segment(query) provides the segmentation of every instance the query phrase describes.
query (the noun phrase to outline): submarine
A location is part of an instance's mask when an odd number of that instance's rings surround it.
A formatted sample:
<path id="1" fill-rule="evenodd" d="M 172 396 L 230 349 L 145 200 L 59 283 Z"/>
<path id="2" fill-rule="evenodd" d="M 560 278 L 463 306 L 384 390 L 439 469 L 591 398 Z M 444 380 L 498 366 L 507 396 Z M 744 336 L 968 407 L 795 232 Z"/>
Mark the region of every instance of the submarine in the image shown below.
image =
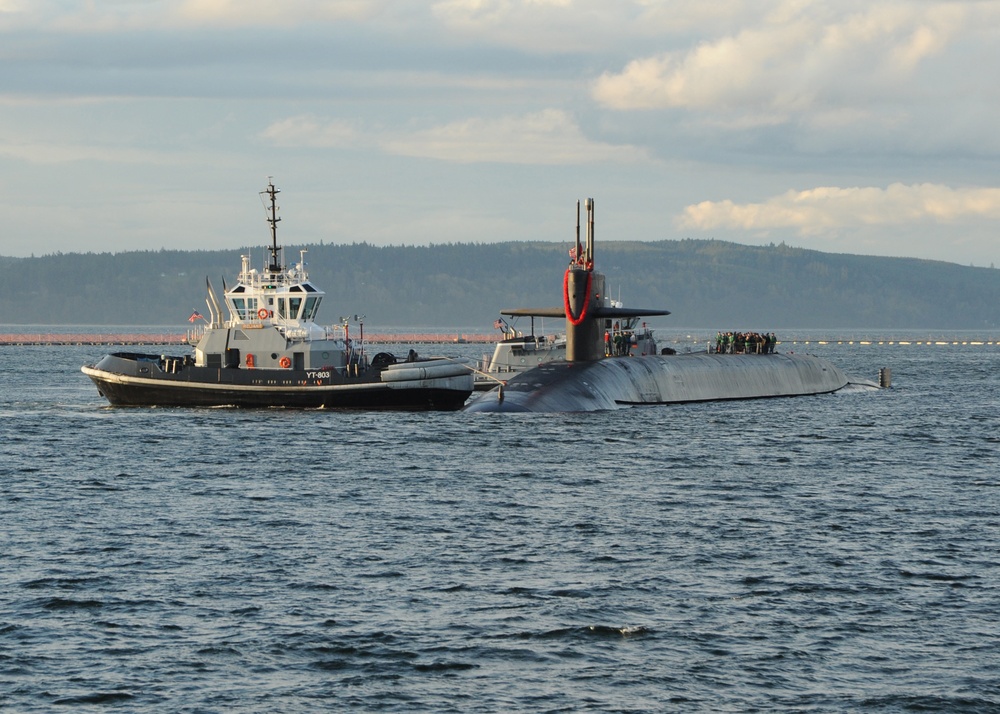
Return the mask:
<path id="1" fill-rule="evenodd" d="M 853 379 L 824 359 L 806 354 L 773 352 L 773 345 L 756 353 L 742 354 L 711 352 L 676 354 L 669 348 L 658 353 L 647 329 L 645 340 L 629 339 L 631 330 L 641 318 L 671 314 L 667 309 L 631 309 L 608 299 L 605 276 L 594 269 L 594 199 L 585 200 L 587 216 L 585 244 L 580 241 L 580 202 L 577 206 L 576 242 L 570 253 L 570 264 L 563 276 L 563 305 L 561 307 L 503 309 L 503 315 L 566 318 L 566 359 L 546 362 L 498 382 L 495 388 L 483 393 L 464 407 L 465 412 L 579 412 L 618 409 L 627 406 L 785 397 L 833 393 L 853 383 L 878 388 L 875 383 Z"/>

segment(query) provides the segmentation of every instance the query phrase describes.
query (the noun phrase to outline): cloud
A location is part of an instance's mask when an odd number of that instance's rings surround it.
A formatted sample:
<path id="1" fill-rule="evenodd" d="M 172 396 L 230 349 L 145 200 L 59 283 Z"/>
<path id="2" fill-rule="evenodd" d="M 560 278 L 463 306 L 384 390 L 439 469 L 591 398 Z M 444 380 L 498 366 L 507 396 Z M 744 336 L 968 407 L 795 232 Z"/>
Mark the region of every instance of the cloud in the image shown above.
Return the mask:
<path id="1" fill-rule="evenodd" d="M 580 128 L 566 112 L 554 109 L 547 109 L 537 113 L 518 116 L 467 119 L 387 141 L 384 146 L 390 153 L 464 163 L 480 162 L 555 165 L 581 164 L 606 161 L 629 163 L 646 160 L 645 153 L 634 147 L 593 142 L 586 138 Z"/>
<path id="2" fill-rule="evenodd" d="M 670 17 L 657 13 L 645 1 L 603 0 L 440 0 L 431 4 L 430 17 L 455 39 L 464 42 L 472 40 L 492 46 L 515 48 L 535 54 L 552 55 L 563 53 L 591 53 L 612 48 L 616 53 L 623 42 L 628 44 L 636 37 L 659 37 L 676 32 L 678 27 L 684 23 L 680 16 L 691 14 L 687 7 L 675 8 Z"/>
<path id="3" fill-rule="evenodd" d="M 344 20 L 360 20 L 370 16 L 381 3 L 372 0 L 282 0 L 278 3 L 274 0 L 183 0 L 176 9 L 176 16 L 186 22 L 200 26 L 278 26 L 283 27 L 296 26 L 312 22 L 334 22 Z"/>
<path id="4" fill-rule="evenodd" d="M 833 102 L 837 106 L 861 102 L 886 90 L 895 95 L 897 85 L 909 79 L 923 61 L 943 51 L 961 30 L 968 14 L 960 4 L 912 3 L 879 3 L 836 15 L 821 2 L 774 3 L 758 22 L 731 35 L 707 39 L 685 51 L 673 51 L 631 60 L 620 72 L 605 72 L 592 84 L 592 95 L 604 106 L 618 110 L 672 108 L 740 114 L 745 122 L 747 116 L 758 115 L 764 124 Z"/>
<path id="5" fill-rule="evenodd" d="M 292 147 L 347 148 L 363 144 L 375 145 L 388 154 L 462 163 L 491 163 L 541 165 L 576 165 L 599 162 L 635 163 L 650 161 L 647 153 L 633 146 L 602 143 L 588 139 L 570 115 L 558 109 L 548 109 L 524 115 L 466 119 L 411 133 L 392 134 L 387 132 L 365 134 L 340 121 L 322 121 L 312 116 L 293 117 L 271 125 L 260 135 L 264 139 L 281 146 Z"/>
<path id="6" fill-rule="evenodd" d="M 185 157 L 174 153 L 145 149 L 124 148 L 113 146 L 54 143 L 0 143 L 0 155 L 26 163 L 40 165 L 51 165 L 75 163 L 122 164 L 146 165 L 153 164 L 162 165 L 182 163 Z"/>
<path id="7" fill-rule="evenodd" d="M 726 229 L 751 230 L 794 229 L 803 235 L 819 233 L 835 229 L 925 223 L 955 223 L 968 219 L 1000 220 L 1000 188 L 956 188 L 930 183 L 907 185 L 896 183 L 885 188 L 871 187 L 820 187 L 803 191 L 789 191 L 760 203 L 737 204 L 730 200 L 703 202 L 687 206 L 675 222 L 678 228 L 701 230 Z"/>
<path id="8" fill-rule="evenodd" d="M 260 137 L 276 146 L 287 147 L 344 148 L 354 147 L 363 142 L 363 138 L 355 127 L 344 121 L 323 121 L 313 115 L 302 115 L 285 119 L 274 123 L 261 132 Z"/>
<path id="9" fill-rule="evenodd" d="M 228 29 L 254 27 L 282 28 L 297 27 L 314 23 L 326 23 L 370 19 L 391 0 L 229 0 L 161 0 L 157 2 L 96 2 L 89 0 L 0 0 L 0 30 L 31 27 L 62 32 L 93 32 L 108 33 L 129 30 L 193 27 Z"/>
<path id="10" fill-rule="evenodd" d="M 450 22 L 487 25 L 512 18 L 528 12 L 554 8 L 564 10 L 572 9 L 573 0 L 440 0 L 432 4 L 432 13 Z"/>
<path id="11" fill-rule="evenodd" d="M 734 18 L 756 15 L 756 8 L 746 8 L 747 0 L 717 0 L 711 4 L 666 2 L 657 0 L 405 0 L 131 0 L 0 0 L 0 30 L 29 28 L 74 33 L 203 28 L 229 30 L 252 28 L 277 29 L 312 27 L 323 24 L 364 23 L 368 29 L 387 31 L 398 40 L 415 43 L 449 36 L 459 43 L 484 42 L 495 47 L 516 47 L 546 53 L 615 47 L 637 36 L 661 38 L 693 29 L 731 25 Z"/>

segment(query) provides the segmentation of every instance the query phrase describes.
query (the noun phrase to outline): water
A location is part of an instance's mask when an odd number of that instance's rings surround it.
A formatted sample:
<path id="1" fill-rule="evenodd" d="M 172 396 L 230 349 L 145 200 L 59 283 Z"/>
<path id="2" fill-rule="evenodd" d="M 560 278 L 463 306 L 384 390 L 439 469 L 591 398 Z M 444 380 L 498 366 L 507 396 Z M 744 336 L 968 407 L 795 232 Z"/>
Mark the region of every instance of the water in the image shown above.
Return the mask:
<path id="1" fill-rule="evenodd" d="M 596 414 L 487 415 L 107 408 L 77 366 L 101 356 L 96 347 L 0 347 L 8 387 L 0 395 L 0 710 L 13 712 L 92 711 L 165 712 L 455 711 L 648 712 L 672 711 L 977 712 L 1000 710 L 998 470 L 1000 463 L 1000 345 L 786 345 L 826 356 L 850 373 L 873 380 L 882 365 L 893 369 L 893 389 L 781 400 L 642 408 Z"/>

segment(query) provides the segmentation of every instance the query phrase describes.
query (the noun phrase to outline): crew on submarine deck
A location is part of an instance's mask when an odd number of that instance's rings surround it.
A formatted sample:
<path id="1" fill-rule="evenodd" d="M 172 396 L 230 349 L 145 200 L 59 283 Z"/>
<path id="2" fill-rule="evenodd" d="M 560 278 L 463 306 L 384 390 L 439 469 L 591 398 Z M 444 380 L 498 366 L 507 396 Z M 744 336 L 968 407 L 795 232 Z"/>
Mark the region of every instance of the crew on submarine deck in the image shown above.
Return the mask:
<path id="1" fill-rule="evenodd" d="M 716 347 L 715 352 L 729 354 L 772 354 L 777 341 L 775 333 L 735 332 L 717 332 Z"/>

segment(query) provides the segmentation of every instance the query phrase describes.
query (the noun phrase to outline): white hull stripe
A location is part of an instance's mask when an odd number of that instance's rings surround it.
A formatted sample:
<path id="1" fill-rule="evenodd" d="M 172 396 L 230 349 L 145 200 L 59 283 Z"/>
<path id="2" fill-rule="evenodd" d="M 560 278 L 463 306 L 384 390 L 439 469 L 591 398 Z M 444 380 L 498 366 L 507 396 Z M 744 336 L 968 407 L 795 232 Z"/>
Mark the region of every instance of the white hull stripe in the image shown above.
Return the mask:
<path id="1" fill-rule="evenodd" d="M 81 369 L 87 376 L 116 384 L 139 386 L 162 387 L 180 390 L 203 391 L 231 391 L 252 393 L 285 392 L 299 392 L 306 393 L 327 392 L 378 391 L 393 389 L 418 387 L 452 389 L 460 390 L 471 389 L 471 372 L 468 376 L 427 379 L 418 381 L 403 381 L 387 383 L 365 383 L 342 385 L 303 385 L 297 384 L 247 385 L 176 381 L 170 380 L 128 376 L 84 366 Z M 468 380 L 468 387 L 462 382 Z"/>

